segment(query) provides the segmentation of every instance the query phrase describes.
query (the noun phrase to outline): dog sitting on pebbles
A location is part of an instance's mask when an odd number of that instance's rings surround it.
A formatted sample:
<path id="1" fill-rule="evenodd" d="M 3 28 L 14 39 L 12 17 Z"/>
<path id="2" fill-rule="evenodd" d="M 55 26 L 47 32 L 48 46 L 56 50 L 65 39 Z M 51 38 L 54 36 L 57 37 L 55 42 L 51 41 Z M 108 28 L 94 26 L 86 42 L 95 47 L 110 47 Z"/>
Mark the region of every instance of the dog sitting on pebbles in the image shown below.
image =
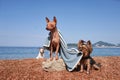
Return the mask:
<path id="1" fill-rule="evenodd" d="M 83 56 L 80 62 L 80 72 L 83 72 L 85 67 L 87 70 L 87 74 L 90 74 L 90 71 L 91 67 L 92 67 L 98 70 L 100 69 L 100 67 L 97 63 L 96 65 L 95 59 L 94 61 L 93 58 L 89 55 L 91 54 L 93 50 L 92 45 L 90 40 L 86 42 L 84 40 L 80 40 L 78 43 L 78 50 L 81 51 L 82 51 L 83 55 Z"/>

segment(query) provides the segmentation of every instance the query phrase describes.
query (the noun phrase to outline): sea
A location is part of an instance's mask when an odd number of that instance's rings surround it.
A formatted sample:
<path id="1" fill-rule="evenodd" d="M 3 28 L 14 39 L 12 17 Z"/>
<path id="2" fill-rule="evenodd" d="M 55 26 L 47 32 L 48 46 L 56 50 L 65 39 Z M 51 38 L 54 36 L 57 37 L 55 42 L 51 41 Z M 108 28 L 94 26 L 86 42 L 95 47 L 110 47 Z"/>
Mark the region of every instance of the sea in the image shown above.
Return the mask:
<path id="1" fill-rule="evenodd" d="M 32 59 L 36 58 L 39 52 L 40 47 L 0 47 L 0 60 L 12 60 L 21 59 L 25 59 L 34 58 Z M 91 56 L 120 56 L 120 48 L 93 48 L 93 52 L 92 52 Z M 49 58 L 49 51 L 45 50 L 44 56 L 45 58 Z"/>

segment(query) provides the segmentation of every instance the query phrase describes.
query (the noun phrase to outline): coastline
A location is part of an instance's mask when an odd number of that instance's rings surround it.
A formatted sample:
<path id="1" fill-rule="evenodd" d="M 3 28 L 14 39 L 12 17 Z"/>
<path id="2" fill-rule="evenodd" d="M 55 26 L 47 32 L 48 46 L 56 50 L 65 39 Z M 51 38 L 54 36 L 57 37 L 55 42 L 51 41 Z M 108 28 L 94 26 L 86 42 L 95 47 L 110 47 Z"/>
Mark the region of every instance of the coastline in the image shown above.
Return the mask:
<path id="1" fill-rule="evenodd" d="M 85 70 L 83 73 L 78 72 L 80 71 L 78 70 L 77 70 L 70 72 L 66 71 L 68 70 L 57 72 L 58 71 L 54 72 L 47 72 L 42 69 L 42 61 L 43 63 L 44 59 L 38 59 L 40 60 L 34 59 L 29 59 L 13 60 L 0 60 L 0 80 L 18 80 L 20 79 L 24 80 L 28 79 L 33 80 L 119 80 L 120 74 L 120 56 L 111 56 L 101 57 L 103 56 L 99 57 L 99 56 L 97 57 L 92 57 L 94 58 L 96 62 L 101 63 L 102 67 L 101 65 L 101 70 L 96 70 L 92 69 L 90 75 L 87 75 Z"/>
<path id="2" fill-rule="evenodd" d="M 114 48 L 112 49 L 116 48 L 120 48 L 120 47 L 92 47 L 95 48 L 102 48 L 100 49 L 111 48 L 111 49 Z"/>

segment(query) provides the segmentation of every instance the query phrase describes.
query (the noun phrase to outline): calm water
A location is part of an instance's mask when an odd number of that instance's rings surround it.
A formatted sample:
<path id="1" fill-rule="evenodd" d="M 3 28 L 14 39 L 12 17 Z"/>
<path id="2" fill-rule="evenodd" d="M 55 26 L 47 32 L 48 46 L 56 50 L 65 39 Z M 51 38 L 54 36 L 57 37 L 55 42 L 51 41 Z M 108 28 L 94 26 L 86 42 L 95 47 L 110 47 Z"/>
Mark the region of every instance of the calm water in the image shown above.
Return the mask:
<path id="1" fill-rule="evenodd" d="M 38 55 L 39 49 L 38 47 L 0 47 L 0 59 L 21 59 L 30 58 L 34 58 Z M 93 51 L 92 56 L 120 56 L 120 48 L 94 48 Z M 48 58 L 49 56 L 49 52 L 47 51 L 45 51 L 45 58 Z"/>

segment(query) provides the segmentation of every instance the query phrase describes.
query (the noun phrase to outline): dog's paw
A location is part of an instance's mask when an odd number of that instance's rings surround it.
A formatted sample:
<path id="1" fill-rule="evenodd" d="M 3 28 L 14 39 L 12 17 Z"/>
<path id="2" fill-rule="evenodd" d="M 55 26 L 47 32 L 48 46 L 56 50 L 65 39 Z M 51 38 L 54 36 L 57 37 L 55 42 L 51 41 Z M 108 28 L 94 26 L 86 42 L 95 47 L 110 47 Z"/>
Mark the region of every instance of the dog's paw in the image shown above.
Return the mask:
<path id="1" fill-rule="evenodd" d="M 87 71 L 87 74 L 90 74 L 90 71 Z"/>
<path id="2" fill-rule="evenodd" d="M 57 61 L 59 59 L 57 55 L 55 58 Z"/>
<path id="3" fill-rule="evenodd" d="M 54 60 L 52 59 L 54 58 L 50 58 L 50 61 Z"/>
<path id="4" fill-rule="evenodd" d="M 80 73 L 84 72 L 82 71 L 84 70 L 80 70 Z"/>

